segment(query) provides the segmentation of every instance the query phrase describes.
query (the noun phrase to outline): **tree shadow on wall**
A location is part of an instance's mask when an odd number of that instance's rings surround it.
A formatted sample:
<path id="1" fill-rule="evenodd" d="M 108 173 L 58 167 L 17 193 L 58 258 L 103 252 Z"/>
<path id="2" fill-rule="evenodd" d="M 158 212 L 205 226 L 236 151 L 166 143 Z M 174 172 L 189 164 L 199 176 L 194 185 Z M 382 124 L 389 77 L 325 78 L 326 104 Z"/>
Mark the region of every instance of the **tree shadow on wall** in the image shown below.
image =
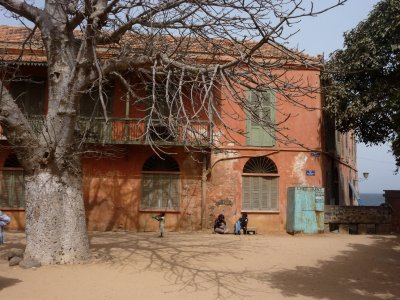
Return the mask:
<path id="1" fill-rule="evenodd" d="M 90 179 L 91 178 L 85 178 L 86 187 L 88 190 L 90 185 L 90 199 L 85 199 L 86 221 L 89 227 L 97 226 L 93 229 L 107 231 L 121 229 L 133 228 L 137 227 L 136 223 L 137 219 L 136 207 L 132 207 L 135 204 L 132 198 L 135 194 L 131 189 L 127 188 L 131 185 L 132 177 L 124 176 L 119 176 L 114 174 L 113 176 L 101 176 Z M 92 217 L 94 219 L 93 224 L 89 223 Z M 91 183 L 92 180 L 94 184 Z"/>
<path id="2" fill-rule="evenodd" d="M 262 281 L 268 281 L 272 287 L 279 289 L 284 297 L 305 296 L 323 299 L 400 299 L 400 237 L 373 237 L 374 243 L 370 245 L 351 244 L 352 249 L 343 253 L 332 260 L 319 262 L 317 267 L 299 266 L 294 269 L 269 273 L 259 274 L 258 279 Z"/>
<path id="3" fill-rule="evenodd" d="M 235 254 L 237 241 L 219 236 L 215 238 L 204 240 L 196 234 L 169 234 L 165 239 L 160 239 L 153 233 L 135 234 L 115 232 L 112 236 L 100 232 L 90 239 L 93 258 L 107 263 L 113 268 L 121 270 L 133 266 L 138 272 L 147 271 L 153 271 L 162 272 L 165 280 L 171 283 L 176 292 L 184 292 L 189 294 L 199 291 L 215 290 L 215 299 L 244 298 L 249 295 L 248 287 L 245 281 L 252 276 L 247 270 L 238 272 L 231 269 L 229 264 L 216 266 L 214 262 L 225 257 L 232 259 L 243 259 Z"/>

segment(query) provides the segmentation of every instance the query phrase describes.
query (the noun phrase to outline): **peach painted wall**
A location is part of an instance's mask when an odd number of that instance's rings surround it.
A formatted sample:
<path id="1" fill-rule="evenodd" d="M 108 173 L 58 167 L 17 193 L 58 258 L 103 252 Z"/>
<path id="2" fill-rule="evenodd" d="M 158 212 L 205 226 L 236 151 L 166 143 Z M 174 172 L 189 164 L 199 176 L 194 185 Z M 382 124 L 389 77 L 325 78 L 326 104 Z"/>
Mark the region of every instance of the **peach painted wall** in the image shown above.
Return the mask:
<path id="1" fill-rule="evenodd" d="M 141 171 L 145 161 L 154 154 L 150 147 L 140 146 L 131 146 L 120 150 L 125 153 L 120 158 L 99 160 L 89 159 L 83 159 L 83 184 L 84 196 L 87 214 L 87 222 L 89 230 L 98 230 L 102 231 L 109 230 L 156 231 L 159 223 L 155 221 L 150 216 L 161 211 L 153 211 L 141 210 L 140 206 L 141 192 Z M 178 162 L 180 169 L 181 184 L 180 188 L 181 198 L 179 211 L 166 211 L 166 230 L 192 230 L 199 229 L 200 223 L 201 193 L 201 166 L 187 153 L 181 149 L 177 148 L 168 150 L 177 155 L 171 155 Z"/>
<path id="2" fill-rule="evenodd" d="M 313 157 L 309 151 L 293 151 L 283 150 L 279 151 L 246 149 L 236 150 L 232 149 L 212 156 L 212 160 L 211 164 L 215 164 L 208 183 L 207 204 L 207 224 L 211 228 L 214 220 L 218 214 L 223 213 L 226 218 L 229 227 L 231 231 L 235 222 L 241 215 L 242 211 L 242 179 L 243 167 L 250 157 L 272 154 L 268 156 L 276 165 L 278 169 L 279 183 L 279 212 L 249 212 L 249 227 L 257 227 L 258 232 L 280 231 L 285 229 L 286 217 L 287 189 L 292 186 L 312 186 L 323 187 L 324 170 L 322 166 L 322 157 Z M 316 176 L 306 176 L 306 169 L 315 170 Z"/>

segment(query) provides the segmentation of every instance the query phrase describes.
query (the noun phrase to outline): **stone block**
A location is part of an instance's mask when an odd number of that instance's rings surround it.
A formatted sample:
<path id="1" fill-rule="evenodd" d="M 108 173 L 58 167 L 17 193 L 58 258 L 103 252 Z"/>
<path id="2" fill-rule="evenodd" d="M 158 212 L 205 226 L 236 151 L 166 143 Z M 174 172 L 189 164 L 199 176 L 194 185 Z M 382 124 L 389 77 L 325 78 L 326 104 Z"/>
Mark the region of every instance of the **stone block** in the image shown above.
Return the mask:
<path id="1" fill-rule="evenodd" d="M 14 266 L 19 265 L 19 264 L 22 260 L 22 258 L 17 256 L 12 257 L 9 261 L 9 266 Z"/>
<path id="2" fill-rule="evenodd" d="M 19 264 L 19 266 L 25 269 L 33 268 L 42 266 L 41 265 L 41 263 L 33 259 L 28 259 L 30 258 L 22 260 Z"/>
<path id="3" fill-rule="evenodd" d="M 347 224 L 340 224 L 339 227 L 339 233 L 345 234 L 349 234 L 349 225 Z"/>
<path id="4" fill-rule="evenodd" d="M 358 224 L 358 233 L 361 234 L 367 234 L 367 225 L 365 224 Z"/>
<path id="5" fill-rule="evenodd" d="M 358 224 L 349 224 L 348 226 L 349 230 L 349 234 L 358 234 Z"/>
<path id="6" fill-rule="evenodd" d="M 389 224 L 377 224 L 376 227 L 376 233 L 379 234 L 389 234 L 391 231 L 391 225 Z"/>
<path id="7" fill-rule="evenodd" d="M 367 228 L 367 234 L 376 234 L 376 228 L 375 224 L 366 224 Z"/>
<path id="8" fill-rule="evenodd" d="M 15 248 L 11 248 L 8 253 L 8 260 L 12 259 L 14 257 L 18 257 L 22 258 L 24 253 L 24 250 L 23 249 Z"/>

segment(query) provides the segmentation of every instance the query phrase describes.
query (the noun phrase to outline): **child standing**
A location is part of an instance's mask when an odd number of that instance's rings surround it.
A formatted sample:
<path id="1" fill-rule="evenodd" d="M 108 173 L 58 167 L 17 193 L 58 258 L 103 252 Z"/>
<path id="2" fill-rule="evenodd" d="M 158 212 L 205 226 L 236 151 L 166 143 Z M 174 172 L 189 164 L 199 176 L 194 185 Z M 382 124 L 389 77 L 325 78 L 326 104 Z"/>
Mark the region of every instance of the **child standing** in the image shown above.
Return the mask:
<path id="1" fill-rule="evenodd" d="M 159 221 L 160 236 L 158 237 L 163 237 L 164 232 L 165 220 L 165 214 L 166 213 L 162 212 L 160 214 L 155 216 L 154 218 Z"/>

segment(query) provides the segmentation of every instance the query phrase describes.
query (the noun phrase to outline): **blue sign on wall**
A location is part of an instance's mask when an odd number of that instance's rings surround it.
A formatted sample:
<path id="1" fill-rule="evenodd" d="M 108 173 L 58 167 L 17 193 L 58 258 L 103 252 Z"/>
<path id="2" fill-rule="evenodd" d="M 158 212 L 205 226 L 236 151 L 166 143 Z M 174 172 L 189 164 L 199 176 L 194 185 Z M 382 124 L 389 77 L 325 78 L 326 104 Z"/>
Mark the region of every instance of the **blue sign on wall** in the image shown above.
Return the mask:
<path id="1" fill-rule="evenodd" d="M 320 157 L 320 152 L 314 152 L 316 151 L 312 152 L 311 151 L 311 156 L 316 157 Z"/>
<path id="2" fill-rule="evenodd" d="M 306 176 L 315 176 L 315 170 L 306 170 Z"/>

